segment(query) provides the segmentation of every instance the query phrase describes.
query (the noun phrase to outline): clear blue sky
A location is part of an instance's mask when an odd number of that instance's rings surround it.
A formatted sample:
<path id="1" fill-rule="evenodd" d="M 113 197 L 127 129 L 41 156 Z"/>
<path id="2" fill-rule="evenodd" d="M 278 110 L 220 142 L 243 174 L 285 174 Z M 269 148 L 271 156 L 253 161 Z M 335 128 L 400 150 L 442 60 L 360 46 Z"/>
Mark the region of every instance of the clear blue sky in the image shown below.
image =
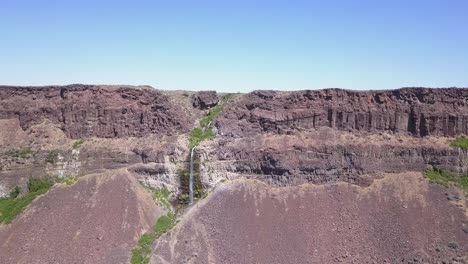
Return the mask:
<path id="1" fill-rule="evenodd" d="M 28 0 L 0 0 L 0 84 L 35 85 L 81 83 L 114 84 L 145 84 L 164 89 L 215 89 L 219 91 L 248 91 L 256 89 L 275 89 L 290 90 L 335 87 L 354 89 L 382 89 L 415 86 L 441 87 L 450 86 L 468 87 L 468 1 L 464 0 L 320 1 L 244 1 L 203 1 L 137 1 L 62 0 L 58 1 Z"/>

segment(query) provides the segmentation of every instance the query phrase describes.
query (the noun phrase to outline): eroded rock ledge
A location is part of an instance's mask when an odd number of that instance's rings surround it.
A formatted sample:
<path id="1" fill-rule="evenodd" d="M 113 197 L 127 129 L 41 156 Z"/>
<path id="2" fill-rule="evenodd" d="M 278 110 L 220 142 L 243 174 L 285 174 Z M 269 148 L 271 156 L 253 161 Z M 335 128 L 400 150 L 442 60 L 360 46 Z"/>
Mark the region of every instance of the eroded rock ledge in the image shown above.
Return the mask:
<path id="1" fill-rule="evenodd" d="M 39 124 L 46 119 L 56 124 L 71 138 L 94 137 L 114 138 L 131 137 L 140 137 L 152 134 L 162 135 L 188 132 L 192 124 L 189 110 L 183 111 L 184 103 L 176 101 L 177 92 L 168 95 L 164 92 L 148 87 L 121 86 L 69 85 L 63 86 L 28 87 L 0 86 L 0 119 L 18 119 L 21 127 L 26 130 L 35 124 Z"/>
<path id="2" fill-rule="evenodd" d="M 331 89 L 308 91 L 281 92 L 277 91 L 257 91 L 242 97 L 234 104 L 227 108 L 217 122 L 222 135 L 238 137 L 250 136 L 265 132 L 283 134 L 288 134 L 323 127 L 329 127 L 347 131 L 363 131 L 372 132 L 387 131 L 406 134 L 419 137 L 430 136 L 452 136 L 460 134 L 468 134 L 468 89 L 454 88 L 442 88 L 438 89 L 424 88 L 402 88 L 402 89 L 382 91 L 353 91 L 338 89 Z"/>

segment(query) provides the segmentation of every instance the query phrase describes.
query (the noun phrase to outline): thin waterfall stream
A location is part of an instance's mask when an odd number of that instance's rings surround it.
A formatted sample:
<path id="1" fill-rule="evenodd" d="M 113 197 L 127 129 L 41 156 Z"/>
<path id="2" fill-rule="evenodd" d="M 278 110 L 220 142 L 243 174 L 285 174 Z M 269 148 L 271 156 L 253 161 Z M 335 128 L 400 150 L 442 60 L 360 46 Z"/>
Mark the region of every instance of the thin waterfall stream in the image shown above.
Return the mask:
<path id="1" fill-rule="evenodd" d="M 190 158 L 190 165 L 189 184 L 189 205 L 193 204 L 194 200 L 194 182 L 193 184 L 194 178 L 194 152 L 196 147 L 194 147 L 191 149 Z M 210 126 L 212 122 L 211 121 L 202 129 L 202 133 L 205 133 L 205 130 L 210 127 Z"/>
<path id="2" fill-rule="evenodd" d="M 193 203 L 194 199 L 193 185 L 194 167 L 193 160 L 195 147 L 194 146 L 191 150 L 190 159 L 190 166 L 189 183 L 189 205 L 191 205 Z"/>

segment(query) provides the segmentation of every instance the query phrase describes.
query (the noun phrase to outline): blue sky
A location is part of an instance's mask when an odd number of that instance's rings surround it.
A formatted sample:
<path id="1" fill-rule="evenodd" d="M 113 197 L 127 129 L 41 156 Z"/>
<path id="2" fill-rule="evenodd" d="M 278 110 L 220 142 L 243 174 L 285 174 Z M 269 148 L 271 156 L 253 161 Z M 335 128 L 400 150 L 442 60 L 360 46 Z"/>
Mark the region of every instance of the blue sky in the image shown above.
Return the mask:
<path id="1" fill-rule="evenodd" d="M 0 6 L 0 84 L 35 85 L 82 83 L 151 85 L 163 89 L 185 89 L 190 90 L 213 89 L 220 91 L 250 91 L 256 89 L 296 90 L 335 87 L 354 89 L 384 89 L 412 86 L 445 87 L 450 86 L 468 87 L 468 1 L 462 0 L 433 1 L 429 0 L 357 1 L 243 1 L 192 1 L 115 1 L 83 0 L 77 1 L 3 0 Z"/>

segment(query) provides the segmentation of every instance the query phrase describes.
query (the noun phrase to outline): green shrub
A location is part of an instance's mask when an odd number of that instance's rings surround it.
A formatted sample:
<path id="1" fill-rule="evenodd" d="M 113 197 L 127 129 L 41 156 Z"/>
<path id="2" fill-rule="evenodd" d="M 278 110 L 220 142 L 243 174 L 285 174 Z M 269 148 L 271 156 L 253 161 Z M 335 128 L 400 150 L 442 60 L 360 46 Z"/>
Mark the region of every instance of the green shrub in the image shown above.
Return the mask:
<path id="1" fill-rule="evenodd" d="M 189 147 L 191 149 L 196 146 L 203 141 L 207 139 L 210 139 L 216 136 L 212 128 L 212 123 L 215 119 L 222 111 L 225 103 L 227 102 L 232 98 L 236 96 L 236 94 L 225 94 L 222 98 L 221 103 L 212 108 L 205 117 L 201 119 L 199 123 L 200 127 L 195 128 L 191 131 Z M 210 124 L 210 126 L 207 125 Z"/>
<path id="2" fill-rule="evenodd" d="M 178 202 L 181 204 L 188 204 L 189 202 L 189 194 L 185 193 L 183 193 L 179 195 L 178 198 Z"/>
<path id="3" fill-rule="evenodd" d="M 207 128 L 204 133 L 202 129 L 197 127 L 192 130 L 190 137 L 190 141 L 189 148 L 192 149 L 192 148 L 197 146 L 200 142 L 204 141 L 204 140 L 213 138 L 215 136 L 214 132 L 211 128 Z"/>
<path id="4" fill-rule="evenodd" d="M 157 201 L 158 204 L 164 207 L 167 211 L 171 211 L 172 210 L 171 205 L 168 200 L 169 194 L 170 196 L 170 191 L 164 188 L 158 189 L 156 189 L 152 187 L 144 186 L 145 188 L 151 192 L 154 200 Z"/>
<path id="5" fill-rule="evenodd" d="M 448 171 L 443 169 L 437 168 L 435 168 L 431 170 L 427 170 L 424 172 L 424 176 L 429 179 L 430 182 L 440 184 L 447 187 L 452 186 L 457 186 L 462 189 L 466 192 L 468 192 L 468 175 L 461 175 L 454 173 Z"/>
<path id="6" fill-rule="evenodd" d="M 34 153 L 31 148 L 27 147 L 25 148 L 9 151 L 8 154 L 10 155 L 17 158 L 27 158 L 31 157 Z"/>
<path id="7" fill-rule="evenodd" d="M 54 150 L 49 152 L 46 158 L 46 162 L 54 164 L 58 161 L 59 152 L 56 150 Z"/>
<path id="8" fill-rule="evenodd" d="M 174 214 L 171 212 L 167 213 L 169 214 L 160 216 L 152 230 L 142 236 L 139 240 L 137 248 L 132 249 L 131 264 L 145 264 L 149 263 L 149 255 L 151 254 L 152 246 L 155 240 L 168 231 L 174 226 Z"/>
<path id="9" fill-rule="evenodd" d="M 75 141 L 73 145 L 73 149 L 77 149 L 81 147 L 81 145 L 85 142 L 84 139 L 80 139 L 76 141 Z"/>
<path id="10" fill-rule="evenodd" d="M 4 198 L 0 199 L 0 223 L 11 223 L 15 219 L 17 215 L 24 211 L 24 210 L 37 196 L 47 192 L 54 183 L 48 178 L 30 178 L 28 182 L 28 188 L 29 192 L 23 196 L 18 198 L 17 195 L 14 197 Z M 18 188 L 18 195 L 19 193 L 19 186 Z"/>
<path id="11" fill-rule="evenodd" d="M 200 125 L 202 128 L 207 126 L 210 122 L 212 122 L 215 118 L 222 110 L 222 106 L 223 105 L 219 104 L 217 105 L 209 111 L 208 115 L 201 119 L 200 121 Z"/>
<path id="12" fill-rule="evenodd" d="M 47 191 L 53 184 L 53 182 L 49 177 L 39 178 L 35 177 L 31 177 L 28 182 L 28 188 L 29 192 L 34 192 L 43 193 Z"/>
<path id="13" fill-rule="evenodd" d="M 69 185 L 71 185 L 77 181 L 79 177 L 78 176 L 74 176 L 62 177 L 62 178 L 57 176 L 55 179 L 55 182 L 58 183 Z"/>
<path id="14" fill-rule="evenodd" d="M 19 186 L 15 186 L 15 187 L 10 193 L 10 198 L 17 198 L 20 193 L 20 191 L 21 191 Z"/>
<path id="15" fill-rule="evenodd" d="M 450 142 L 450 145 L 454 147 L 458 147 L 464 149 L 468 149 L 468 138 L 466 138 L 463 136 L 461 136 Z"/>
<path id="16" fill-rule="evenodd" d="M 173 215 L 170 211 L 167 215 L 164 215 L 160 217 L 157 221 L 156 225 L 154 226 L 154 230 L 158 238 L 160 236 L 172 228 L 173 224 Z"/>

